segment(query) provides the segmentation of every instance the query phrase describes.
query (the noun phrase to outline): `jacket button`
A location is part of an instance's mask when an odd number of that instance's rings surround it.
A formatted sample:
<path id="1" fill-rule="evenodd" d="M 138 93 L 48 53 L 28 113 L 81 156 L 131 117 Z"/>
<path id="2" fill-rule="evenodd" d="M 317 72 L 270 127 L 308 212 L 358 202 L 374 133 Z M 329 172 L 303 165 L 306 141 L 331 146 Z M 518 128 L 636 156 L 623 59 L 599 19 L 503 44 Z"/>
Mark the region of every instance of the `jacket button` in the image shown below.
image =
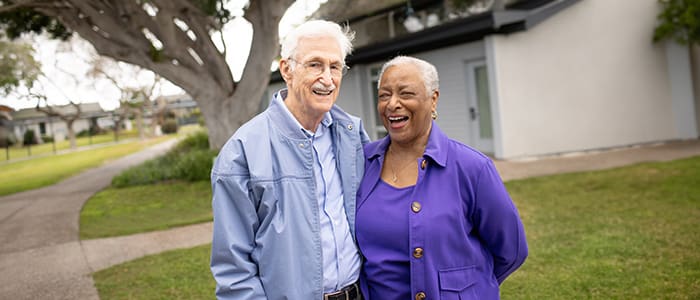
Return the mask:
<path id="1" fill-rule="evenodd" d="M 348 130 L 352 130 L 353 129 L 353 125 L 352 124 L 348 124 L 347 127 Z"/>
<path id="2" fill-rule="evenodd" d="M 423 255 L 423 248 L 419 247 L 418 247 L 414 249 L 413 254 L 414 258 L 418 258 L 418 259 L 422 257 Z"/>
<path id="3" fill-rule="evenodd" d="M 426 294 L 423 292 L 418 292 L 417 294 L 416 292 L 415 299 L 418 300 L 422 300 L 426 299 Z"/>
<path id="4" fill-rule="evenodd" d="M 419 202 L 415 201 L 411 203 L 411 208 L 414 213 L 416 213 L 420 212 L 421 208 L 421 204 Z"/>
<path id="5" fill-rule="evenodd" d="M 424 159 L 423 161 L 422 159 L 421 168 L 422 169 L 424 170 L 425 169 L 427 165 L 427 161 Z"/>

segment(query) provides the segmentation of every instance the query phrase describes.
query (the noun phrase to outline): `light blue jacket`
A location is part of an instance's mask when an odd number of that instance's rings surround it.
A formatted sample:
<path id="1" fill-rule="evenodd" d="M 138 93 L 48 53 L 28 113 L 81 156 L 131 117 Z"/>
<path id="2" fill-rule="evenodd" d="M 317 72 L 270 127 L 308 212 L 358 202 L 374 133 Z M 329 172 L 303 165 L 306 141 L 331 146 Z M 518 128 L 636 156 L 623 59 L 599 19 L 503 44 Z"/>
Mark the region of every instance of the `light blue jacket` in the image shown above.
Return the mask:
<path id="1" fill-rule="evenodd" d="M 318 202 L 316 197 L 313 169 L 313 147 L 293 119 L 285 113 L 280 93 L 287 94 L 285 90 L 275 94 L 272 102 L 266 110 L 239 128 L 221 150 L 213 166 L 211 178 L 212 183 L 214 224 L 211 263 L 211 270 L 217 284 L 216 292 L 218 299 L 284 299 L 295 300 L 322 299 L 323 273 Z M 344 205 L 351 231 L 354 239 L 356 191 L 364 173 L 363 144 L 370 141 L 359 118 L 347 114 L 336 105 L 330 111 L 333 121 L 331 131 L 338 169 L 340 173 L 345 201 Z"/>

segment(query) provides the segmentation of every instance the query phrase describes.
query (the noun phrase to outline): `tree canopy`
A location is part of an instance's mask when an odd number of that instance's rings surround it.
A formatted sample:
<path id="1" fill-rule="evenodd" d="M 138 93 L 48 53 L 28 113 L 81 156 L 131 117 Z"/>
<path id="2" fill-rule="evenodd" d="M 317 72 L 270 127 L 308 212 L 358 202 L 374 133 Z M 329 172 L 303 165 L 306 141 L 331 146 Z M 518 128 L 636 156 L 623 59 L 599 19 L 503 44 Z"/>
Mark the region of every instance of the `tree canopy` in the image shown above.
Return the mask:
<path id="1" fill-rule="evenodd" d="M 663 10 L 658 16 L 660 23 L 656 28 L 654 34 L 654 41 L 659 41 L 668 38 L 672 39 L 681 44 L 700 44 L 700 0 L 658 0 L 663 6 Z"/>
<path id="2" fill-rule="evenodd" d="M 4 40 L 0 40 L 0 90 L 5 95 L 22 85 L 30 88 L 41 72 L 41 64 L 35 60 L 33 54 L 33 49 L 30 44 L 24 43 L 11 42 Z"/>
<path id="3" fill-rule="evenodd" d="M 240 81 L 235 82 L 225 58 L 226 45 L 218 46 L 216 42 L 224 40 L 221 34 L 221 27 L 233 17 L 224 6 L 225 0 L 14 0 L 0 2 L 0 21 L 7 34 L 15 36 L 27 31 L 46 30 L 60 38 L 73 31 L 92 44 L 99 54 L 151 70 L 183 89 L 197 101 L 209 130 L 210 144 L 213 148 L 220 148 L 232 133 L 242 124 L 256 114 L 270 75 L 270 65 L 279 52 L 278 29 L 280 19 L 294 0 L 250 0 L 242 15 L 253 27 L 252 47 Z M 17 18 L 23 14 L 29 18 Z"/>

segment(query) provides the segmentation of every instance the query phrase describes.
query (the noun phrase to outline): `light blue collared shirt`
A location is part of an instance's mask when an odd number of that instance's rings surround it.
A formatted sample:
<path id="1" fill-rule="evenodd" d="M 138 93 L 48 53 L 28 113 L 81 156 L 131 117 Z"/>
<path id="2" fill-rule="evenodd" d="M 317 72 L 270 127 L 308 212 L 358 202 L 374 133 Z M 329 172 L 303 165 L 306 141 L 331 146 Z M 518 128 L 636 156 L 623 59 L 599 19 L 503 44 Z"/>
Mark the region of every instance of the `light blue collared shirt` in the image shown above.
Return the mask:
<path id="1" fill-rule="evenodd" d="M 315 133 L 307 130 L 297 121 L 285 105 L 285 110 L 298 125 L 300 130 L 305 134 L 314 150 L 313 157 L 314 161 L 313 165 L 316 188 L 316 195 L 318 203 L 323 259 L 323 277 L 324 293 L 334 292 L 357 281 L 359 276 L 361 262 L 358 250 L 350 232 L 347 216 L 343 205 L 344 201 L 340 175 L 336 168 L 337 164 L 333 149 L 333 143 L 330 130 L 333 120 L 329 112 L 325 114 Z"/>

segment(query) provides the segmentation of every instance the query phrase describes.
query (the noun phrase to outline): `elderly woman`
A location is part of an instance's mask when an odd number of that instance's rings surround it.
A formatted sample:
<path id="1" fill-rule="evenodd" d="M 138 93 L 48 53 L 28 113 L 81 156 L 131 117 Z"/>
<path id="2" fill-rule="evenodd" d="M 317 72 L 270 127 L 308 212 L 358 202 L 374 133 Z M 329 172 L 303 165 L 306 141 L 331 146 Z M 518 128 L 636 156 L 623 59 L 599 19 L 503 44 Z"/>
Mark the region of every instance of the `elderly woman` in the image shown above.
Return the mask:
<path id="1" fill-rule="evenodd" d="M 524 230 L 518 214 L 490 158 L 479 152 L 447 137 L 434 122 L 439 95 L 437 71 L 433 65 L 412 57 L 399 56 L 386 63 L 381 70 L 378 95 L 378 112 L 389 135 L 378 141 L 365 145 L 366 170 L 357 195 L 356 234 L 361 252 L 365 258 L 361 275 L 361 288 L 365 298 L 371 300 L 412 299 L 499 299 L 499 284 L 523 263 L 528 253 Z"/>

